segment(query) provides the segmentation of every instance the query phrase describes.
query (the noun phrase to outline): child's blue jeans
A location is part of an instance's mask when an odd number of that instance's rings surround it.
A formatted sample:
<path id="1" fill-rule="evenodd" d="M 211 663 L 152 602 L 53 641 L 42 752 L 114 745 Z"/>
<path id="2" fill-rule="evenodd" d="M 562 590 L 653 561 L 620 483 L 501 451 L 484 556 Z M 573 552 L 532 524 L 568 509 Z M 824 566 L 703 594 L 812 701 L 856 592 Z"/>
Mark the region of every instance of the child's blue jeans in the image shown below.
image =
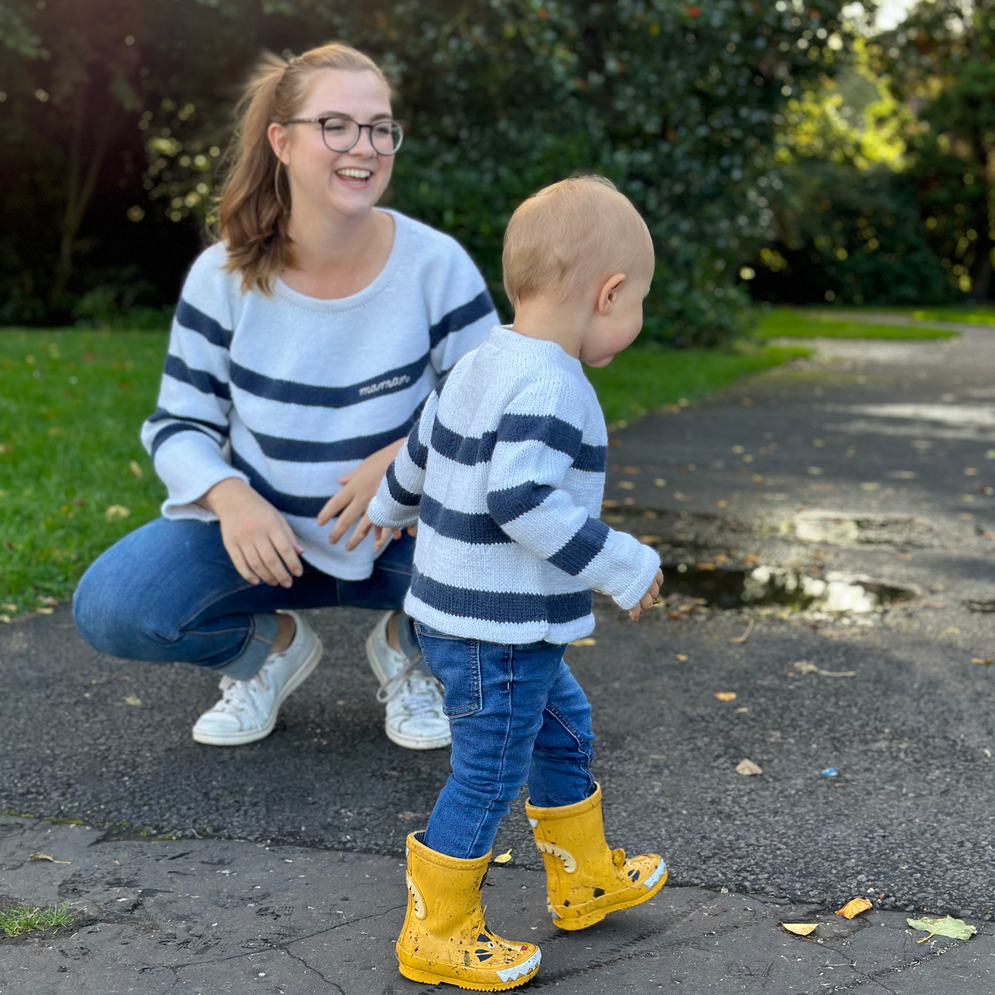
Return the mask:
<path id="1" fill-rule="evenodd" d="M 527 782 L 532 805 L 554 807 L 575 804 L 596 790 L 589 766 L 593 755 L 590 705 L 563 659 L 564 646 L 542 642 L 522 645 L 507 645 L 453 637 L 418 622 L 414 623 L 426 662 L 444 688 L 444 710 L 449 718 L 452 735 L 451 774 L 433 810 L 423 840 L 430 849 L 464 860 L 484 856 L 491 848 L 499 823 Z"/>

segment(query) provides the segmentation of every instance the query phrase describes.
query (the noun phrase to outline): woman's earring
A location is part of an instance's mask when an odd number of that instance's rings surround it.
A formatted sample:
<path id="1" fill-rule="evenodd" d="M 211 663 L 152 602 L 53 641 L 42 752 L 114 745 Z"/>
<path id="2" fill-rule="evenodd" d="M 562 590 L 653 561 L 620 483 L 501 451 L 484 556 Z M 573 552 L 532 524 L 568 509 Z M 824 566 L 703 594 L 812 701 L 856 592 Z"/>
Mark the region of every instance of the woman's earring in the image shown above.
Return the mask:
<path id="1" fill-rule="evenodd" d="M 274 190 L 277 202 L 285 213 L 289 213 L 289 209 L 282 198 L 280 187 L 280 181 L 282 162 L 277 160 L 276 168 L 274 174 Z"/>

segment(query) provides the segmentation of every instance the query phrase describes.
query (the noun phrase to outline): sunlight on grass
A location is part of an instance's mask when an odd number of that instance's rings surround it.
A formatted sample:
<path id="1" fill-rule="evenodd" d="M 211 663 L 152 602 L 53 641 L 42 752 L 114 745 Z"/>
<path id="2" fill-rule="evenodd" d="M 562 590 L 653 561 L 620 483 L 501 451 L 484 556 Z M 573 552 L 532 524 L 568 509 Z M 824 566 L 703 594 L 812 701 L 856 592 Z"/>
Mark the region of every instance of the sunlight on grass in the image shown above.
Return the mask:
<path id="1" fill-rule="evenodd" d="M 607 367 L 596 369 L 585 367 L 585 372 L 595 388 L 608 422 L 631 421 L 654 409 L 712 394 L 741 377 L 777 366 L 790 359 L 810 354 L 804 347 L 741 346 L 731 350 L 660 350 L 635 347 L 617 355 Z"/>
<path id="2" fill-rule="evenodd" d="M 844 312 L 837 316 L 829 312 L 824 312 L 817 317 L 800 314 L 791 308 L 771 308 L 761 319 L 756 335 L 762 340 L 781 337 L 798 338 L 812 338 L 816 337 L 870 339 L 943 339 L 957 336 L 956 332 L 903 325 L 879 324 L 849 320 Z"/>
<path id="3" fill-rule="evenodd" d="M 58 907 L 42 909 L 31 909 L 25 906 L 16 907 L 0 911 L 0 934 L 7 938 L 13 938 L 30 931 L 52 927 L 70 927 L 73 921 L 73 912 L 68 902 Z"/>
<path id="4" fill-rule="evenodd" d="M 164 492 L 138 439 L 142 420 L 153 410 L 166 344 L 164 334 L 90 331 L 15 331 L 0 331 L 0 374 L 4 384 L 0 404 L 0 614 L 35 610 L 42 598 L 67 599 L 86 565 L 125 533 L 155 516 Z M 109 514 L 112 505 L 127 510 Z"/>
<path id="5" fill-rule="evenodd" d="M 978 324 L 995 325 L 995 308 L 942 308 L 938 309 L 918 310 L 912 312 L 912 317 L 918 320 L 937 320 Z"/>

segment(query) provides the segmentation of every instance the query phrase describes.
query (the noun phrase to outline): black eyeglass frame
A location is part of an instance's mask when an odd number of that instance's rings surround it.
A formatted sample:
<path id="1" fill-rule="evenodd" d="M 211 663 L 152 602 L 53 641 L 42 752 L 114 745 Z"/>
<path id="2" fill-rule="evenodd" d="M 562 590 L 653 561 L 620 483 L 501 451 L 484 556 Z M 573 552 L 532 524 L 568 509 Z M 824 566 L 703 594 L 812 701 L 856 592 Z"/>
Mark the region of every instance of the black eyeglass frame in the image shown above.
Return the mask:
<path id="1" fill-rule="evenodd" d="M 392 156 L 400 149 L 404 136 L 404 131 L 401 123 L 393 119 L 384 119 L 372 123 L 362 124 L 345 115 L 337 114 L 311 118 L 291 119 L 283 123 L 287 125 L 301 123 L 316 123 L 320 125 L 323 143 L 328 150 L 337 153 L 348 152 L 358 144 L 362 136 L 362 129 L 369 129 L 371 146 L 378 155 Z M 346 148 L 333 149 L 328 143 L 325 128 L 325 123 L 330 120 L 341 120 L 350 122 L 357 127 L 357 133 L 353 142 Z M 397 129 L 398 139 L 397 145 L 389 152 L 381 152 L 376 146 L 373 140 L 373 129 L 384 124 L 389 125 Z"/>

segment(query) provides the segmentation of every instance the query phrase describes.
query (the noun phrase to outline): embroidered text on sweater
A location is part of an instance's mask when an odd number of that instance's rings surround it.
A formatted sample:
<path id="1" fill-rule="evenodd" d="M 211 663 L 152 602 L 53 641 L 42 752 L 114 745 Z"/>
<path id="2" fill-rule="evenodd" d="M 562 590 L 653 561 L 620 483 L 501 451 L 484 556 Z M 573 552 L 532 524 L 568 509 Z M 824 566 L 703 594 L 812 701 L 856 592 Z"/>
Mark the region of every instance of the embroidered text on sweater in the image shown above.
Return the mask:
<path id="1" fill-rule="evenodd" d="M 234 476 L 247 482 L 287 517 L 310 562 L 328 574 L 355 581 L 369 576 L 373 567 L 372 542 L 368 538 L 350 554 L 326 541 L 331 525 L 319 528 L 313 519 L 341 485 L 337 481 L 370 455 L 408 434 L 429 394 L 458 359 L 480 343 L 495 320 L 493 305 L 478 270 L 454 239 L 392 211 L 395 228 L 394 245 L 384 269 L 367 288 L 345 299 L 325 301 L 300 295 L 278 280 L 270 298 L 255 289 L 242 295 L 239 274 L 226 273 L 224 245 L 215 245 L 200 255 L 187 278 L 175 316 L 157 409 L 143 426 L 142 439 L 169 494 L 161 510 L 166 518 L 215 518 L 195 501 L 220 480 Z"/>

